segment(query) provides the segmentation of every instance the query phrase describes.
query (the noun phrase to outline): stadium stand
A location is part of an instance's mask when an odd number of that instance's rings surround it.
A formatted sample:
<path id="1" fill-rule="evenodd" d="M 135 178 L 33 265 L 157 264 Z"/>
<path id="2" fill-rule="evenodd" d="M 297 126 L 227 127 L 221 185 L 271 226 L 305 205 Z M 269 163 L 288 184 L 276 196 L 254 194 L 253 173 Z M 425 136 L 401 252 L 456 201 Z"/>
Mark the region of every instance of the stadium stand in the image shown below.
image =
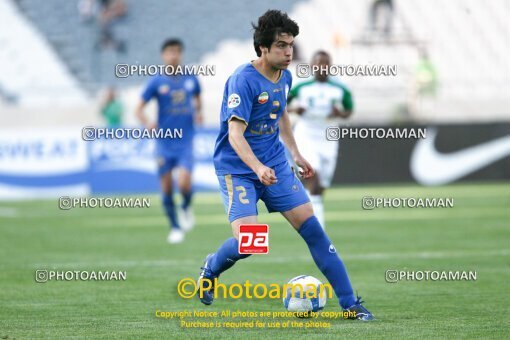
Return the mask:
<path id="1" fill-rule="evenodd" d="M 2 50 L 0 54 L 0 100 L 9 104 L 18 104 L 28 106 L 38 106 L 51 100 L 53 105 L 75 104 L 84 101 L 86 96 L 75 77 L 71 74 L 52 47 L 47 42 L 44 36 L 18 9 L 11 1 L 0 1 L 0 21 L 6 29 L 0 30 L 0 42 Z"/>
<path id="2" fill-rule="evenodd" d="M 96 20 L 80 21 L 79 2 L 52 0 L 41 2 L 34 0 L 3 1 L 2 7 L 12 7 L 13 2 L 45 37 L 66 66 L 61 68 L 70 70 L 80 85 L 96 98 L 100 89 L 113 84 L 120 86 L 121 95 L 127 104 L 134 103 L 141 85 L 147 79 L 139 77 L 115 79 L 113 66 L 117 63 L 159 64 L 159 43 L 168 36 L 180 36 L 186 43 L 186 63 L 216 64 L 216 77 L 203 77 L 206 123 L 215 124 L 224 82 L 234 66 L 252 59 L 250 22 L 269 7 L 284 9 L 300 24 L 301 30 L 298 43 L 302 59 L 307 61 L 316 49 L 325 49 L 332 53 L 334 62 L 345 64 L 398 64 L 398 77 L 343 77 L 343 81 L 352 88 L 357 103 L 357 114 L 353 116 L 352 122 L 389 123 L 402 118 L 418 121 L 459 121 L 508 120 L 507 108 L 510 103 L 510 66 L 504 58 L 510 53 L 510 31 L 505 24 L 510 7 L 506 0 L 496 0 L 484 3 L 472 0 L 453 0 L 446 3 L 435 0 L 393 1 L 392 28 L 390 37 L 380 38 L 370 30 L 370 10 L 373 0 L 359 0 L 263 1 L 251 3 L 250 11 L 246 11 L 242 2 L 230 0 L 220 3 L 202 1 L 198 2 L 164 1 L 139 2 L 127 0 L 128 15 L 117 21 L 113 29 L 116 36 L 127 41 L 124 54 L 112 49 L 97 48 L 99 29 Z M 421 100 L 416 95 L 416 67 L 420 60 L 420 50 L 426 50 L 437 73 L 437 90 L 435 96 Z M 19 95 L 17 87 L 0 80 L 0 97 L 11 99 Z M 21 58 L 18 63 L 29 63 Z"/>
<path id="3" fill-rule="evenodd" d="M 510 31 L 504 25 L 508 12 L 497 10 L 510 7 L 503 0 L 484 4 L 474 1 L 451 1 L 445 6 L 437 1 L 396 1 L 392 37 L 388 40 L 371 39 L 368 30 L 370 0 L 356 1 L 342 0 L 336 1 L 316 0 L 297 4 L 290 15 L 300 24 L 301 31 L 299 41 L 300 52 L 307 61 L 317 49 L 326 49 L 331 52 L 336 63 L 349 64 L 398 64 L 398 77 L 370 77 L 342 78 L 350 86 L 355 94 L 358 114 L 353 117 L 353 121 L 386 123 L 398 118 L 398 113 L 413 105 L 416 77 L 414 70 L 420 58 L 419 50 L 426 47 L 437 70 L 439 86 L 436 97 L 424 103 L 418 112 L 411 112 L 415 121 L 446 121 L 510 119 L 506 109 L 510 103 L 510 89 L 504 85 L 510 83 L 510 65 L 504 60 L 510 51 Z M 214 54 L 208 54 L 203 60 L 206 64 L 236 65 L 250 57 L 244 54 L 237 58 L 231 51 L 246 51 L 250 41 L 246 41 L 242 49 L 238 43 L 221 44 Z M 220 78 L 211 82 L 206 90 L 213 91 L 219 84 Z"/>
<path id="4" fill-rule="evenodd" d="M 247 39 L 251 37 L 250 22 L 254 20 L 270 6 L 290 12 L 295 1 L 289 0 L 279 0 L 268 2 L 250 2 L 250 11 L 246 11 L 246 4 L 233 0 L 217 2 L 201 1 L 156 0 L 147 2 L 130 0 L 125 1 L 128 11 L 126 17 L 116 23 L 115 34 L 121 39 L 127 39 L 126 54 L 120 54 L 112 50 L 98 50 L 96 45 L 99 34 L 97 20 L 86 23 L 80 21 L 77 1 L 69 1 L 49 0 L 42 3 L 36 0 L 18 0 L 19 6 L 34 23 L 46 36 L 80 81 L 95 89 L 106 83 L 139 84 L 141 79 L 116 79 L 113 70 L 113 65 L 124 62 L 146 64 L 160 63 L 159 50 L 161 42 L 170 36 L 181 37 L 186 43 L 186 62 L 195 63 L 200 61 L 202 55 L 216 48 L 217 44 L 225 39 Z"/>

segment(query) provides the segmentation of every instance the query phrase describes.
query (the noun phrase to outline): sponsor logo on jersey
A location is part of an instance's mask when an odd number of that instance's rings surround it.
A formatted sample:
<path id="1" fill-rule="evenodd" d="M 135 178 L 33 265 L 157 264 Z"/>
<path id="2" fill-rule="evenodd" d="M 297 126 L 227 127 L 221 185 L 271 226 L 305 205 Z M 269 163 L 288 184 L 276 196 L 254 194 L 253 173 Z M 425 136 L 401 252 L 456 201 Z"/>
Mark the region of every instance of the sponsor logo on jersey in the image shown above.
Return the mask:
<path id="1" fill-rule="evenodd" d="M 336 249 L 334 245 L 332 244 L 330 244 L 329 248 L 329 252 L 332 253 L 336 253 Z"/>
<path id="2" fill-rule="evenodd" d="M 169 93 L 169 91 L 170 89 L 168 85 L 161 85 L 158 89 L 158 93 L 162 95 Z"/>
<path id="3" fill-rule="evenodd" d="M 234 108 L 240 105 L 241 101 L 241 99 L 239 95 L 235 93 L 232 93 L 228 98 L 228 108 Z"/>
<path id="4" fill-rule="evenodd" d="M 275 124 L 270 125 L 266 124 L 257 123 L 251 128 L 250 129 L 250 133 L 258 135 L 271 134 L 275 133 L 277 130 L 277 129 Z"/>
<path id="5" fill-rule="evenodd" d="M 261 93 L 258 98 L 258 102 L 261 104 L 265 104 L 268 101 L 269 97 L 268 93 L 264 91 L 264 92 Z"/>
<path id="6" fill-rule="evenodd" d="M 270 118 L 273 119 L 277 119 L 277 112 L 279 111 L 280 107 L 280 102 L 275 100 L 272 104 L 273 105 L 270 114 Z"/>

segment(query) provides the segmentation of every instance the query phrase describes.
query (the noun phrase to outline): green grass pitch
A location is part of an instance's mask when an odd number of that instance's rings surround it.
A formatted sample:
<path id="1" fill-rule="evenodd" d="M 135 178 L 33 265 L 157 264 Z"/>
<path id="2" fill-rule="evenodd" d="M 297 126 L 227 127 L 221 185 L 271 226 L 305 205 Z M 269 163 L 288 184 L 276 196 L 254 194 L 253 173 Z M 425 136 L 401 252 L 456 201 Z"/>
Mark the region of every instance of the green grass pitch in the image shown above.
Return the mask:
<path id="1" fill-rule="evenodd" d="M 217 299 L 211 307 L 202 306 L 196 297 L 190 300 L 180 298 L 176 291 L 177 282 L 184 277 L 196 278 L 205 255 L 213 251 L 231 234 L 218 193 L 197 194 L 194 205 L 197 225 L 183 244 L 175 246 L 166 245 L 167 224 L 157 195 L 152 196 L 152 206 L 146 209 L 90 209 L 58 210 L 58 199 L 23 202 L 0 202 L 0 338 L 65 338 L 69 337 L 118 338 L 278 338 L 424 338 L 509 338 L 510 208 L 510 182 L 486 184 L 459 184 L 433 188 L 405 185 L 346 187 L 330 189 L 326 195 L 327 231 L 346 265 L 355 289 L 378 320 L 368 323 L 345 320 L 329 320 L 331 328 L 287 329 L 183 329 L 177 319 L 162 319 L 155 316 L 156 310 L 167 311 L 201 310 L 216 311 L 283 311 L 282 300 Z M 261 206 L 259 221 L 270 224 L 270 253 L 241 261 L 220 278 L 223 283 L 283 283 L 300 274 L 309 274 L 326 281 L 316 268 L 302 239 L 278 214 L 267 214 Z M 455 208 L 432 209 L 416 208 L 361 210 L 361 198 L 366 195 L 390 197 L 454 197 Z M 76 270 L 122 270 L 127 272 L 127 280 L 105 282 L 83 281 L 35 283 L 35 269 Z M 408 281 L 387 284 L 384 272 L 389 269 L 408 270 L 477 270 L 477 281 Z M 328 300 L 325 311 L 339 311 L 337 301 Z M 221 320 L 241 321 L 227 318 Z M 288 320 L 307 322 L 301 319 Z"/>

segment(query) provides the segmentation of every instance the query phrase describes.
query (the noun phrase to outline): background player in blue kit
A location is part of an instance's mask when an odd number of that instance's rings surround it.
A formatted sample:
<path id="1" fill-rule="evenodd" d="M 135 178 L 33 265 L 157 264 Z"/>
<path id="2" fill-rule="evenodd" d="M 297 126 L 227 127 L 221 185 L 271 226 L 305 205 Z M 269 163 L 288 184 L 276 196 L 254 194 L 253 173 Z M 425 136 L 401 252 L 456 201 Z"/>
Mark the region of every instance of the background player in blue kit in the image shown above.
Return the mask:
<path id="1" fill-rule="evenodd" d="M 158 168 L 163 196 L 163 205 L 171 225 L 171 229 L 167 241 L 172 244 L 182 242 L 184 238 L 184 232 L 193 229 L 194 219 L 191 207 L 192 191 L 191 178 L 193 166 L 193 149 L 194 121 L 201 123 L 202 119 L 200 111 L 201 106 L 200 95 L 200 84 L 194 75 L 185 75 L 175 72 L 175 74 L 160 74 L 151 78 L 142 94 L 141 100 L 136 111 L 136 115 L 147 128 L 172 129 L 182 129 L 182 139 L 178 138 L 157 139 L 156 148 Z M 177 39 L 169 39 L 163 43 L 161 50 L 161 56 L 165 65 L 171 66 L 176 70 L 182 60 L 183 43 Z M 152 98 L 156 98 L 158 105 L 157 124 L 150 123 L 143 113 L 143 108 Z M 176 209 L 173 198 L 172 177 L 174 168 L 179 168 L 178 179 L 178 186 L 183 199 L 181 205 Z M 172 71 L 169 66 L 166 71 Z"/>
<path id="2" fill-rule="evenodd" d="M 270 10 L 258 19 L 258 23 L 254 28 L 254 46 L 259 58 L 238 68 L 228 80 L 225 86 L 221 111 L 221 126 L 214 153 L 214 164 L 219 181 L 225 207 L 234 235 L 223 243 L 216 252 L 207 256 L 199 278 L 198 287 L 206 287 L 197 294 L 202 302 L 207 305 L 213 303 L 214 287 L 208 287 L 208 281 L 199 282 L 204 279 L 214 281 L 220 274 L 234 265 L 236 261 L 250 256 L 238 252 L 239 225 L 257 223 L 257 201 L 261 198 L 270 212 L 280 212 L 298 232 L 307 244 L 315 262 L 332 286 L 343 310 L 356 312 L 356 319 L 371 320 L 373 316 L 354 295 L 346 270 L 334 247 L 315 216 L 308 196 L 302 184 L 295 175 L 286 159 L 281 137 L 305 179 L 314 176 L 314 171 L 308 162 L 301 156 L 293 136 L 286 106 L 287 95 L 292 85 L 291 74 L 287 69 L 292 59 L 294 38 L 299 32 L 298 25 L 285 14 L 276 10 Z"/>

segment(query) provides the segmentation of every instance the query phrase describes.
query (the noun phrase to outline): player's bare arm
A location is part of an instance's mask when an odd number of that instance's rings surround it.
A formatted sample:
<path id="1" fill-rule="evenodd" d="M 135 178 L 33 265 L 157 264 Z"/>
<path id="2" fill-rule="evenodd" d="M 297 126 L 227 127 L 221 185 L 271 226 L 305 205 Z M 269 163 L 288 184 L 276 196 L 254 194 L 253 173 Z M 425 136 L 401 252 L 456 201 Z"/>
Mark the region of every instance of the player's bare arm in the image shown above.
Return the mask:
<path id="1" fill-rule="evenodd" d="M 286 110 L 290 113 L 294 113 L 301 116 L 304 112 L 306 110 L 302 107 L 291 107 L 293 108 L 289 108 Z"/>
<path id="2" fill-rule="evenodd" d="M 197 124 L 201 124 L 203 123 L 202 106 L 201 96 L 199 95 L 195 95 L 193 99 L 194 101 L 195 111 L 196 109 L 195 117 L 194 119 Z"/>
<path id="3" fill-rule="evenodd" d="M 334 106 L 331 113 L 328 118 L 347 118 L 352 114 L 352 110 L 340 110 L 336 107 Z"/>
<path id="4" fill-rule="evenodd" d="M 151 123 L 144 113 L 144 109 L 147 103 L 143 100 L 140 100 L 135 109 L 135 115 L 142 125 L 147 128 L 150 129 L 156 128 L 156 124 L 155 123 Z"/>
<path id="5" fill-rule="evenodd" d="M 140 122 L 146 127 L 148 122 L 147 117 L 146 118 L 143 111 L 146 104 L 146 102 L 142 100 L 140 100 L 135 109 L 135 115 Z"/>
<path id="6" fill-rule="evenodd" d="M 295 141 L 291 127 L 291 123 L 288 114 L 287 110 L 285 110 L 279 122 L 280 135 L 284 143 L 287 147 L 290 152 L 293 159 L 296 164 L 300 167 L 302 171 L 301 176 L 306 179 L 311 178 L 314 174 L 314 170 L 310 164 L 300 154 Z"/>
<path id="7" fill-rule="evenodd" d="M 247 127 L 246 122 L 234 118 L 229 121 L 229 142 L 234 150 L 240 158 L 249 168 L 253 170 L 263 184 L 267 186 L 268 185 L 275 184 L 277 181 L 274 170 L 266 166 L 260 162 L 253 152 L 250 146 L 244 137 L 244 133 Z"/>

